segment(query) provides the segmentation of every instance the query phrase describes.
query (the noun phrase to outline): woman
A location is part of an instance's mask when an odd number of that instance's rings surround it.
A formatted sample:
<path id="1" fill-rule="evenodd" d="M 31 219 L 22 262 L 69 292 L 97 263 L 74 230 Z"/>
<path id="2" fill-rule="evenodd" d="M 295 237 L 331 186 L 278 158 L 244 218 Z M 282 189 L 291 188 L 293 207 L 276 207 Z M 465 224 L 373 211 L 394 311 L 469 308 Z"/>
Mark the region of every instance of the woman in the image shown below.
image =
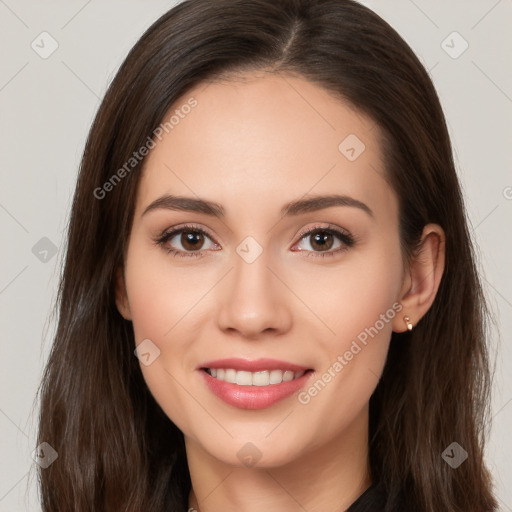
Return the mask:
<path id="1" fill-rule="evenodd" d="M 152 511 L 215 510 L 484 511 L 496 510 L 489 474 L 482 460 L 489 378 L 484 323 L 486 313 L 443 113 L 428 74 L 400 36 L 372 11 L 350 0 L 234 0 L 226 1 L 188 0 L 163 15 L 134 46 L 108 90 L 90 132 L 83 157 L 69 228 L 67 256 L 59 294 L 59 325 L 41 390 L 40 443 L 49 442 L 59 457 L 40 474 L 43 511 Z"/>

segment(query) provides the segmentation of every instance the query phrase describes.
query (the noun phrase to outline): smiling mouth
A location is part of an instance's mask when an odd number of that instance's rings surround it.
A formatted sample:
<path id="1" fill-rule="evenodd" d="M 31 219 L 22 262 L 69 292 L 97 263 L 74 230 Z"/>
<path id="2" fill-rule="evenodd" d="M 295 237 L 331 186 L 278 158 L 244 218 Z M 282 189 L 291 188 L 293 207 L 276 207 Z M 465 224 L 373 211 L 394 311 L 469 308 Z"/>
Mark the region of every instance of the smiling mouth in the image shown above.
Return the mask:
<path id="1" fill-rule="evenodd" d="M 253 372 L 241 370 L 236 370 L 232 368 L 202 368 L 202 370 L 217 380 L 239 385 L 242 386 L 268 386 L 280 384 L 284 382 L 288 382 L 302 377 L 305 373 L 312 372 L 312 369 L 298 371 L 284 370 L 277 369 Z"/>

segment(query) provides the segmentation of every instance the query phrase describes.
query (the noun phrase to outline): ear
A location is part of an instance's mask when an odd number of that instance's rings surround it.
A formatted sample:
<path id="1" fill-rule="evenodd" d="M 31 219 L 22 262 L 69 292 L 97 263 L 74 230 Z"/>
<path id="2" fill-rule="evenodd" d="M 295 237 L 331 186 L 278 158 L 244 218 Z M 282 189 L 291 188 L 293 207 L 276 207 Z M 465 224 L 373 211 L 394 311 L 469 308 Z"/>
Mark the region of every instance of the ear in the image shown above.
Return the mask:
<path id="1" fill-rule="evenodd" d="M 116 270 L 115 281 L 115 295 L 116 305 L 118 310 L 125 320 L 132 320 L 131 312 L 128 299 L 124 277 L 124 270 L 120 267 Z"/>
<path id="2" fill-rule="evenodd" d="M 409 317 L 409 321 L 414 327 L 430 308 L 436 296 L 444 270 L 445 260 L 445 232 L 438 224 L 427 224 L 424 228 L 421 238 L 420 248 L 410 261 L 400 294 L 399 301 L 403 308 L 400 314 L 394 317 L 393 324 L 393 332 L 403 332 L 407 330 L 407 324 L 403 317 Z"/>

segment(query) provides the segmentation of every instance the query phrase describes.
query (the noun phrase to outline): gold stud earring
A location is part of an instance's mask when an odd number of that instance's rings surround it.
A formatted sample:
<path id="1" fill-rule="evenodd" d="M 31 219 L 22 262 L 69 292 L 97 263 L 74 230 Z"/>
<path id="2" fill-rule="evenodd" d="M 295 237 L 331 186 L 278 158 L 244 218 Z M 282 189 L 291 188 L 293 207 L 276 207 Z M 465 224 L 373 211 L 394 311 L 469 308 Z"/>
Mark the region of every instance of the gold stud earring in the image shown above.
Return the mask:
<path id="1" fill-rule="evenodd" d="M 406 323 L 407 329 L 408 331 L 412 331 L 413 327 L 412 323 L 410 322 L 410 318 L 407 316 L 404 317 L 404 322 Z"/>

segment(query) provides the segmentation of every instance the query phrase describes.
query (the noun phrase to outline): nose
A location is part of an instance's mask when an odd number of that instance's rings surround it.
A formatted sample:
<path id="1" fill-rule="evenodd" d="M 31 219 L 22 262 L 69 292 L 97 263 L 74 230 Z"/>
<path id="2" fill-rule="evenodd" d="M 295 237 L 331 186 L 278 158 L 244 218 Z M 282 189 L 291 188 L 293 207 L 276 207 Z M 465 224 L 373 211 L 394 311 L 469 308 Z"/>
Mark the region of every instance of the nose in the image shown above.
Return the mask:
<path id="1" fill-rule="evenodd" d="M 267 257 L 265 250 L 255 261 L 249 263 L 235 253 L 233 261 L 234 267 L 229 273 L 218 291 L 217 314 L 217 324 L 221 330 L 232 335 L 237 333 L 243 338 L 255 340 L 271 335 L 275 336 L 286 332 L 292 328 L 292 318 L 291 303 L 293 296 L 280 279 L 276 278 L 276 273 Z"/>

